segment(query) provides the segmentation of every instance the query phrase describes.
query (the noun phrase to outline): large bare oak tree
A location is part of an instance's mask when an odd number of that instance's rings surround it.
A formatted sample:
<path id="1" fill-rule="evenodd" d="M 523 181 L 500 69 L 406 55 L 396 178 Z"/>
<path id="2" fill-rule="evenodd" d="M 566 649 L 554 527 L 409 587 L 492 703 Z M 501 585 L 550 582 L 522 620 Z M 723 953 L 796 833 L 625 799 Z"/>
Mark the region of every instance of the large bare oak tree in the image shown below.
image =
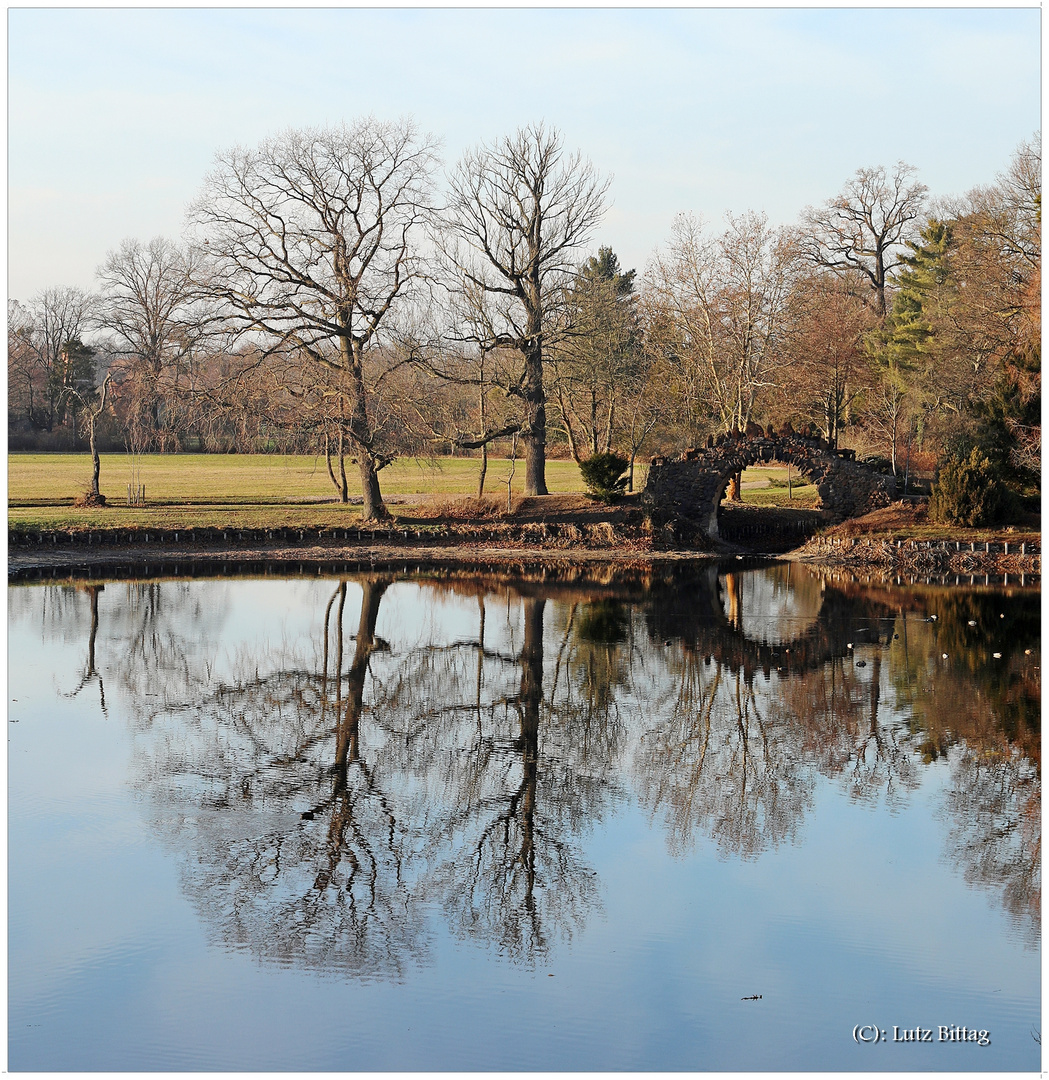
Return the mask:
<path id="1" fill-rule="evenodd" d="M 380 492 L 378 472 L 390 459 L 378 441 L 370 412 L 367 367 L 370 354 L 383 348 L 382 331 L 388 329 L 398 306 L 405 306 L 423 265 L 414 240 L 433 213 L 431 174 L 437 162 L 437 145 L 433 137 L 419 133 L 411 121 L 383 122 L 366 117 L 353 123 L 318 129 L 289 130 L 253 149 L 235 148 L 221 155 L 189 214 L 208 253 L 209 286 L 228 306 L 240 331 L 263 342 L 267 354 L 284 353 L 323 372 L 330 397 L 345 404 L 345 428 L 356 453 L 362 486 L 364 519 L 382 518 L 388 515 Z"/>
<path id="2" fill-rule="evenodd" d="M 459 279 L 459 292 L 475 306 L 476 345 L 484 352 L 496 349 L 513 350 L 520 358 L 520 369 L 504 389 L 522 404 L 523 421 L 520 432 L 525 449 L 526 467 L 525 494 L 545 494 L 546 398 L 543 375 L 544 351 L 556 327 L 565 289 L 577 270 L 575 259 L 603 214 L 608 183 L 581 154 L 565 155 L 561 133 L 540 124 L 527 127 L 492 145 L 483 145 L 463 156 L 452 176 L 445 250 Z"/>

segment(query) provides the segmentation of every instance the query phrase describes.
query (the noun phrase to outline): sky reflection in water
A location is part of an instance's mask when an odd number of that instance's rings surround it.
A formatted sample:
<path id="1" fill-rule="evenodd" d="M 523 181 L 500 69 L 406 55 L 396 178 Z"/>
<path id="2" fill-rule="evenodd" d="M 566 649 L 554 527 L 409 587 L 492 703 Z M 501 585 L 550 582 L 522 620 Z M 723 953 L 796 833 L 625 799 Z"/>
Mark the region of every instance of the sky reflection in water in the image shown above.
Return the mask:
<path id="1" fill-rule="evenodd" d="M 670 580 L 543 584 L 476 576 L 424 582 L 376 574 L 340 579 L 166 581 L 21 587 L 10 590 L 10 1067 L 16 1069 L 952 1069 L 1038 1069 L 1040 868 L 1039 594 L 868 586 L 786 565 L 733 574 L 715 568 Z M 990 1046 L 938 1041 L 939 1025 L 990 1030 Z M 930 1028 L 933 1044 L 894 1042 L 894 1029 Z M 884 1043 L 857 1043 L 856 1025 L 887 1032 Z"/>

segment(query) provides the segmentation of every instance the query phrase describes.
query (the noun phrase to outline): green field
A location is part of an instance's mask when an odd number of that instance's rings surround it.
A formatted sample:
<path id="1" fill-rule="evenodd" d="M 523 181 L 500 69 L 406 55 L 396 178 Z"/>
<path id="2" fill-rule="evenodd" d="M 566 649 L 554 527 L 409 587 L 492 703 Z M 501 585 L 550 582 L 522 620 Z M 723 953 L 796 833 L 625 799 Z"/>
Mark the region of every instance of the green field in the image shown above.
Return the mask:
<path id="1" fill-rule="evenodd" d="M 200 525 L 257 526 L 341 524 L 359 514 L 359 507 L 339 504 L 322 458 L 295 455 L 207 455 L 201 454 L 101 455 L 100 490 L 110 504 L 101 509 L 74 508 L 73 498 L 90 487 L 90 460 L 87 455 L 18 453 L 8 456 L 9 523 L 17 527 L 158 527 Z M 397 514 L 397 496 L 454 496 L 475 494 L 479 468 L 478 459 L 446 458 L 435 460 L 398 459 L 380 473 L 381 490 Z M 584 488 L 574 461 L 547 461 L 547 484 L 552 493 L 580 491 Z M 489 460 L 485 493 L 505 497 L 509 460 Z M 127 506 L 128 484 L 144 485 L 146 506 Z M 514 471 L 513 493 L 522 494 L 525 473 L 523 460 L 518 460 Z M 350 495 L 359 495 L 356 466 L 346 463 Z"/>
<path id="2" fill-rule="evenodd" d="M 820 501 L 816 488 L 793 469 L 788 483 L 786 466 L 773 465 L 747 468 L 742 475 L 742 501 L 748 505 L 786 507 L 796 509 L 809 509 L 819 507 Z"/>
<path id="3" fill-rule="evenodd" d="M 16 453 L 8 458 L 9 525 L 16 528 L 125 527 L 187 527 L 196 526 L 259 527 L 340 525 L 359 516 L 359 506 L 339 504 L 322 457 L 267 455 L 150 454 L 146 455 L 102 454 L 100 487 L 109 504 L 103 508 L 74 508 L 72 499 L 90 486 L 89 455 Z M 404 497 L 430 496 L 447 497 L 475 495 L 479 466 L 478 458 L 398 459 L 379 474 L 382 491 L 394 515 L 411 513 L 410 505 L 399 501 Z M 788 498 L 784 467 L 749 468 L 744 474 L 743 501 L 754 505 L 813 506 L 818 502 L 813 486 L 793 484 L 793 498 Z M 573 461 L 547 460 L 547 484 L 552 493 L 584 491 L 577 465 Z M 511 463 L 504 458 L 489 460 L 485 494 L 505 499 Z M 145 486 L 146 505 L 127 506 L 128 484 Z M 524 462 L 519 459 L 514 470 L 513 494 L 523 493 Z M 346 464 L 351 497 L 359 492 L 355 465 Z M 644 471 L 640 470 L 635 479 L 643 485 Z"/>

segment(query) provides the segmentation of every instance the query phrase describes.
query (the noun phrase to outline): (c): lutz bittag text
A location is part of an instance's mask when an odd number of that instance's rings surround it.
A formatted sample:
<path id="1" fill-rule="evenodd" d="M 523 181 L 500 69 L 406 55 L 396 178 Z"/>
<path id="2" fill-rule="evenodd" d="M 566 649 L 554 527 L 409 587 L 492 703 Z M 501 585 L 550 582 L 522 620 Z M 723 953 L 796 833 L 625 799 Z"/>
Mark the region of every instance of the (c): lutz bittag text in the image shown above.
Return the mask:
<path id="1" fill-rule="evenodd" d="M 980 1046 L 987 1046 L 991 1043 L 989 1030 L 955 1025 L 940 1025 L 928 1028 L 918 1026 L 912 1028 L 892 1026 L 891 1033 L 874 1025 L 857 1025 L 853 1030 L 854 1041 L 864 1043 L 886 1042 L 901 1043 L 929 1043 L 958 1042 L 973 1043 Z"/>

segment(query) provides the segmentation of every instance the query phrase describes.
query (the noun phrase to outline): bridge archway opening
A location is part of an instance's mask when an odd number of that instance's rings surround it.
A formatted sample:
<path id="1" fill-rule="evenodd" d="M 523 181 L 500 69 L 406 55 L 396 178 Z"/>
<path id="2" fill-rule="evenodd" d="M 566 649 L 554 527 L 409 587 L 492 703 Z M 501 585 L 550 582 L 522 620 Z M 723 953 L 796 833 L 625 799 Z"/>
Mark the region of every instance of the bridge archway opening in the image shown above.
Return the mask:
<path id="1" fill-rule="evenodd" d="M 733 497 L 733 489 L 736 484 L 736 476 L 730 474 L 723 476 L 717 501 L 718 507 L 737 505 L 762 506 L 781 505 L 799 509 L 818 509 L 822 504 L 810 470 L 793 463 L 774 460 L 768 462 L 760 461 L 749 464 L 738 475 L 743 484 L 738 498 Z"/>
<path id="2" fill-rule="evenodd" d="M 810 468 L 793 462 L 757 460 L 746 465 L 738 476 L 742 483 L 738 500 L 732 497 L 737 477 L 731 474 L 719 476 L 716 500 L 708 511 L 710 520 L 716 523 L 716 536 L 726 542 L 773 552 L 795 547 L 816 531 L 822 520 L 822 501 Z"/>
<path id="3" fill-rule="evenodd" d="M 757 644 L 777 646 L 791 645 L 813 631 L 820 619 L 824 595 L 818 581 L 810 577 L 793 573 L 794 567 L 789 563 L 742 574 L 726 573 L 718 581 L 720 601 L 727 623 L 746 639 Z"/>

